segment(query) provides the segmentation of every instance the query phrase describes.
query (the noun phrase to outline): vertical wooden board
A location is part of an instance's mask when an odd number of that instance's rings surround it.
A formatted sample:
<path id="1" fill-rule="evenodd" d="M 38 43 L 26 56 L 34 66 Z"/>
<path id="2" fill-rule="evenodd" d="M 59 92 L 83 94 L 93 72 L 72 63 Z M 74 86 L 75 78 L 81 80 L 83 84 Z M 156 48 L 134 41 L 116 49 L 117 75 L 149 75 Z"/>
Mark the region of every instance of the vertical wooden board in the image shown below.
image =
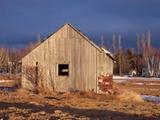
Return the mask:
<path id="1" fill-rule="evenodd" d="M 65 41 L 66 40 L 65 37 L 66 31 L 65 30 L 65 26 L 64 28 L 64 33 L 63 31 L 64 38 L 60 41 L 62 42 L 61 45 L 61 50 L 63 51 L 60 52 L 61 56 L 61 62 L 66 64 L 67 62 L 68 64 L 66 53 L 65 55 L 66 51 L 65 53 L 66 49 L 64 48 L 66 48 Z M 65 77 L 65 80 L 62 76 L 61 79 L 63 81 L 65 90 L 66 92 L 68 89 L 68 84 L 67 86 L 68 78 L 69 77 Z"/>
<path id="2" fill-rule="evenodd" d="M 64 40 L 63 46 L 64 48 L 63 47 L 64 52 L 63 50 L 64 54 L 64 58 L 62 59 L 64 59 L 64 63 L 69 65 L 69 70 L 70 70 L 70 59 L 69 55 L 70 51 L 69 52 L 68 40 L 70 40 L 66 37 Z M 69 72 L 69 76 L 66 77 L 65 83 L 66 87 L 66 91 L 69 91 L 70 83 L 70 73 L 71 75 L 70 71 Z M 66 30 L 67 32 L 67 28 L 66 26 Z M 67 33 L 68 32 L 64 33 L 67 34 Z"/>
<path id="3" fill-rule="evenodd" d="M 54 59 L 53 65 L 50 65 L 53 67 L 54 71 L 53 75 L 54 73 L 54 81 L 55 87 L 54 85 L 55 91 L 58 91 L 58 86 L 59 88 L 57 81 L 58 81 L 57 72 L 57 67 L 58 53 L 59 53 L 58 48 L 58 42 L 57 35 L 52 38 L 53 39 L 52 43 L 54 44 L 52 44 L 53 46 L 52 50 L 53 48 L 53 54 L 51 55 L 53 55 L 52 59 Z M 56 32 L 56 34 L 57 34 L 57 33 Z"/>
<path id="4" fill-rule="evenodd" d="M 90 55 L 89 51 L 89 47 L 86 40 L 84 40 L 85 42 L 84 43 L 85 49 L 84 47 L 86 55 L 85 57 L 86 63 L 84 60 L 84 62 L 86 65 L 86 71 L 83 72 L 86 72 L 86 80 L 85 78 L 86 84 L 87 89 L 86 87 L 87 92 L 89 89 L 89 78 L 90 80 L 89 75 L 89 68 L 90 66 L 89 61 L 90 63 L 89 58 L 89 53 Z"/>
<path id="5" fill-rule="evenodd" d="M 47 87 L 48 87 L 48 85 L 47 82 L 48 84 L 47 74 L 48 76 L 47 71 L 48 73 L 47 66 L 47 59 L 48 55 L 47 57 L 47 51 L 46 46 L 47 48 L 46 44 L 46 40 L 43 44 L 44 57 L 44 61 L 46 62 L 42 63 L 44 67 L 43 66 L 44 70 L 44 80 L 45 78 L 44 82 L 44 86 Z"/>
<path id="6" fill-rule="evenodd" d="M 109 63 L 110 65 L 109 57 L 107 55 L 106 58 L 107 60 L 106 61 L 107 73 L 110 74 L 110 67 Z"/>
<path id="7" fill-rule="evenodd" d="M 68 25 L 68 38 L 72 38 L 72 31 L 70 27 Z"/>
<path id="8" fill-rule="evenodd" d="M 72 37 L 75 38 L 76 38 L 76 33 L 72 28 Z"/>
<path id="9" fill-rule="evenodd" d="M 88 84 L 88 90 L 91 90 L 92 88 L 92 74 L 93 68 L 94 64 L 93 66 L 93 59 L 95 59 L 91 57 L 93 57 L 92 54 L 93 54 L 92 47 L 89 43 L 88 45 L 88 48 L 86 52 L 89 54 L 87 55 L 88 61 L 88 80 L 87 78 Z M 87 43 L 86 42 L 86 44 L 87 44 Z"/>
<path id="10" fill-rule="evenodd" d="M 56 62 L 58 62 L 59 62 L 61 58 L 60 57 L 61 49 L 60 45 L 61 47 L 60 42 L 62 38 L 60 39 L 56 39 L 56 54 L 57 52 L 56 57 Z M 58 64 L 59 63 L 57 63 L 57 64 Z"/>
<path id="11" fill-rule="evenodd" d="M 110 74 L 114 75 L 113 74 L 113 60 L 112 59 L 108 60 L 111 61 L 109 63 L 110 67 L 109 65 L 110 70 Z"/>
<path id="12" fill-rule="evenodd" d="M 71 72 L 70 74 L 71 78 L 71 85 L 73 90 L 76 90 L 77 88 L 76 83 L 76 79 L 75 81 L 76 77 L 75 72 L 76 72 L 75 65 L 76 64 L 75 61 L 75 52 L 76 46 L 75 48 L 76 42 L 75 44 L 75 39 L 72 38 L 68 40 L 70 40 L 71 47 L 70 45 L 71 49 L 71 62 L 70 60 Z"/>
<path id="13" fill-rule="evenodd" d="M 104 69 L 104 74 L 108 73 L 108 60 L 106 55 L 104 54 L 106 53 L 103 53 L 103 57 Z"/>
<path id="14" fill-rule="evenodd" d="M 107 61 L 106 61 L 108 72 L 109 75 L 110 73 L 110 65 L 111 67 L 110 63 L 110 59 L 108 55 L 107 57 Z"/>
<path id="15" fill-rule="evenodd" d="M 88 66 L 88 70 L 87 73 L 88 71 L 88 76 L 87 80 L 88 84 L 87 83 L 88 87 L 88 90 L 95 90 L 96 88 L 95 84 L 96 86 L 96 68 L 97 70 L 96 65 L 96 50 L 93 46 L 88 43 L 85 43 L 87 47 L 86 46 L 87 50 L 86 48 L 87 52 L 86 50 L 87 54 L 87 57 L 88 61 L 87 62 Z"/>
<path id="16" fill-rule="evenodd" d="M 65 25 L 64 27 L 65 31 L 64 29 L 65 33 L 65 39 L 69 38 L 68 37 L 68 25 Z"/>
<path id="17" fill-rule="evenodd" d="M 53 47 L 52 43 L 52 39 L 51 36 L 48 40 L 48 44 L 47 42 L 48 46 L 48 58 L 49 56 L 48 60 L 48 64 L 49 74 L 49 78 L 51 85 L 52 88 L 54 88 L 53 74 L 54 73 L 52 69 L 55 67 L 52 68 L 52 65 L 55 65 L 53 64 L 54 60 L 53 58 L 52 60 L 53 56 L 52 58 L 53 54 L 53 50 L 52 47 Z"/>
<path id="18" fill-rule="evenodd" d="M 74 55 L 75 53 L 74 58 L 75 56 L 75 70 L 76 68 L 75 75 L 75 79 L 77 84 L 76 85 L 77 89 L 79 87 L 80 90 L 83 90 L 84 88 L 83 82 L 82 82 L 80 73 L 81 71 L 80 65 L 80 61 L 81 53 L 80 55 L 81 49 L 81 40 L 76 38 L 76 47 Z"/>
<path id="19" fill-rule="evenodd" d="M 90 73 L 89 78 L 89 83 L 90 87 L 89 90 L 94 90 L 95 91 L 96 76 L 96 48 L 94 47 L 90 44 L 90 54 L 89 52 L 90 56 L 90 60 L 89 61 L 90 65 L 89 70 L 90 68 L 89 73 L 90 71 L 89 75 Z"/>
<path id="20" fill-rule="evenodd" d="M 103 60 L 104 64 L 103 69 L 104 69 L 103 73 L 106 74 L 108 71 L 108 67 L 107 69 L 108 63 L 106 59 L 107 57 L 105 53 L 103 53 Z"/>
<path id="21" fill-rule="evenodd" d="M 86 62 L 87 64 L 86 55 L 87 57 L 85 49 L 85 43 L 83 39 L 81 39 L 81 44 L 80 48 L 81 46 L 80 50 L 81 48 L 80 57 L 81 55 L 80 60 L 80 68 L 81 72 L 80 70 L 81 78 L 81 80 L 83 84 L 83 88 L 86 92 L 87 86 L 87 82 L 86 78 L 88 69 L 87 70 L 87 66 Z"/>
<path id="22" fill-rule="evenodd" d="M 72 30 L 68 25 L 68 36 L 69 38 L 73 38 Z"/>
<path id="23" fill-rule="evenodd" d="M 76 70 L 77 66 L 76 68 L 77 64 L 76 66 L 77 61 L 76 58 L 77 46 L 77 42 L 76 38 L 72 38 L 71 41 L 72 39 L 72 52 L 71 57 L 72 55 L 71 59 L 72 67 L 72 72 L 73 82 L 73 86 L 75 87 L 72 87 L 76 90 L 79 89 L 80 83 L 78 87 L 77 85 L 79 84 L 76 84 L 80 82 L 78 81 L 77 80 L 77 73 L 76 75 L 77 69 Z"/>
<path id="24" fill-rule="evenodd" d="M 55 90 L 58 91 L 58 87 L 59 87 L 57 82 L 58 80 L 58 74 L 57 70 L 58 72 L 57 64 L 59 63 L 57 63 L 59 51 L 58 50 L 58 40 L 59 39 L 55 38 L 54 45 L 54 53 L 55 65 L 54 64 L 55 71 L 55 75 L 54 73 L 55 77 L 54 76 L 55 84 Z"/>
<path id="25" fill-rule="evenodd" d="M 67 63 L 65 53 L 65 44 L 64 43 L 65 39 L 63 38 L 64 39 L 60 40 L 60 54 L 59 54 L 61 59 L 60 60 L 61 63 Z M 63 81 L 64 85 L 63 83 L 64 89 L 66 92 L 68 88 L 67 83 L 67 77 L 63 78 L 65 77 L 60 77 L 61 81 Z M 64 36 L 65 31 L 63 34 Z"/>
<path id="26" fill-rule="evenodd" d="M 52 92 L 53 90 L 51 78 L 50 71 L 50 63 L 51 65 L 50 58 L 50 52 L 49 41 L 50 40 L 46 41 L 46 46 L 45 44 L 46 48 L 45 46 L 46 54 L 46 63 L 45 61 L 46 65 L 45 63 L 46 67 L 46 78 L 48 89 L 50 89 Z"/>
<path id="27" fill-rule="evenodd" d="M 72 63 L 72 53 L 73 47 L 72 49 L 73 44 L 72 46 L 72 41 L 69 37 L 67 40 L 67 42 L 68 44 L 66 49 L 68 50 L 66 50 L 68 55 L 67 54 L 68 58 L 69 68 L 69 72 L 68 85 L 68 90 L 70 91 L 74 90 L 75 85 L 74 84 L 74 79 L 75 81 L 74 76 L 74 71 L 73 67 L 74 67 Z"/>
<path id="28" fill-rule="evenodd" d="M 92 60 L 93 63 L 92 64 L 93 69 L 92 67 L 92 75 L 91 73 L 92 79 L 91 77 L 92 86 L 91 90 L 97 91 L 96 90 L 96 68 L 97 70 L 96 65 L 96 48 L 92 47 L 93 51 L 92 53 L 92 57 L 90 58 L 94 58 Z"/>
<path id="29" fill-rule="evenodd" d="M 91 57 L 91 77 L 90 82 L 91 80 L 91 90 L 97 91 L 96 90 L 96 75 L 97 67 L 96 63 L 97 65 L 96 61 L 97 63 L 96 58 L 96 49 L 95 48 L 91 46 L 92 50 L 91 51 L 92 56 Z"/>
<path id="30" fill-rule="evenodd" d="M 97 70 L 98 68 L 97 73 L 97 77 L 99 77 L 102 73 L 103 75 L 103 70 L 104 72 L 103 67 L 104 66 L 103 59 L 103 54 L 101 52 L 97 52 Z M 99 90 L 98 83 L 98 79 L 97 82 L 97 93 L 101 92 Z"/>
<path id="31" fill-rule="evenodd" d="M 109 56 L 106 56 L 106 61 L 107 73 L 110 74 L 111 74 L 111 60 Z"/>
<path id="32" fill-rule="evenodd" d="M 66 90 L 69 91 L 71 82 L 70 81 L 71 72 L 70 69 L 70 47 L 69 42 L 70 42 L 67 37 L 64 42 L 65 45 L 64 48 L 65 46 L 64 50 L 65 54 L 64 52 L 65 56 L 65 63 L 68 64 L 69 64 L 69 76 L 66 77 L 66 82 L 65 80 L 66 84 L 65 82 L 66 86 Z M 68 29 L 67 28 L 67 30 L 68 30 Z"/>
<path id="33" fill-rule="evenodd" d="M 50 55 L 51 53 L 50 57 L 51 55 L 50 60 L 50 69 L 52 77 L 52 81 L 55 91 L 56 89 L 55 88 L 56 84 L 55 80 L 56 72 L 56 65 L 55 61 L 56 57 L 55 59 L 56 52 L 55 47 L 55 38 L 53 37 L 51 37 L 50 42 L 50 47 L 51 51 Z"/>
<path id="34" fill-rule="evenodd" d="M 97 60 L 96 65 L 96 71 L 97 69 L 96 74 L 96 78 L 97 80 L 96 83 L 97 81 L 96 86 L 96 93 L 98 93 L 98 80 L 100 68 L 99 67 L 99 51 L 96 51 L 96 62 Z"/>
<path id="35" fill-rule="evenodd" d="M 90 60 L 89 53 L 90 55 L 89 50 L 90 52 L 89 47 L 86 40 L 83 40 L 84 44 L 83 42 L 84 46 L 84 51 L 85 53 L 84 60 L 82 64 L 84 64 L 86 68 L 85 69 L 83 72 L 85 72 L 85 79 L 84 79 L 86 82 L 85 81 L 86 85 L 86 89 L 88 92 L 89 88 L 89 78 L 90 80 L 89 75 L 89 68 L 90 66 L 89 61 L 90 63 L 89 58 Z"/>
<path id="36" fill-rule="evenodd" d="M 103 68 L 102 57 L 102 53 L 100 53 L 99 56 L 99 71 L 100 69 L 99 74 L 102 74 Z"/>
<path id="37" fill-rule="evenodd" d="M 107 58 L 105 54 L 103 52 L 103 60 L 104 66 L 103 65 L 104 73 L 105 75 L 107 71 L 108 73 L 107 63 L 106 65 L 107 62 Z"/>

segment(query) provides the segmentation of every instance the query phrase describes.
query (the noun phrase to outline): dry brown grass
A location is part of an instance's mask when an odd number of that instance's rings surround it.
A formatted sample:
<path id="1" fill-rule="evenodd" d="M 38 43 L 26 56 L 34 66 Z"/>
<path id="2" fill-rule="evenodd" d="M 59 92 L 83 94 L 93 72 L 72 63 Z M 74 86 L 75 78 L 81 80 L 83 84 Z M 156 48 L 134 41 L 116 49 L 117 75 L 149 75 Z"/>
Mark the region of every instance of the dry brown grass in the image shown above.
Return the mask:
<path id="1" fill-rule="evenodd" d="M 124 87 L 119 87 L 122 86 L 131 86 L 128 88 L 132 88 L 131 84 L 132 85 L 133 84 L 128 83 L 118 84 L 114 83 L 114 92 L 116 95 L 116 99 L 121 101 L 130 102 L 143 102 L 143 100 L 139 93 L 135 91 L 134 91 L 131 89 L 127 89 Z"/>
<path id="2" fill-rule="evenodd" d="M 141 96 L 135 92 L 131 91 L 123 90 L 120 94 L 116 96 L 117 99 L 121 101 L 125 101 L 138 102 L 143 102 L 143 100 Z"/>
<path id="3" fill-rule="evenodd" d="M 137 85 L 130 83 L 125 83 L 121 84 L 114 84 L 115 87 L 119 89 L 125 89 L 129 91 L 133 91 L 139 94 L 143 95 L 147 95 L 160 96 L 160 86 L 156 86 L 146 85 Z"/>
<path id="4" fill-rule="evenodd" d="M 79 119 L 77 120 L 84 119 L 88 119 L 121 120 L 143 120 L 155 120 L 160 118 L 160 114 L 159 113 L 160 107 L 157 105 L 146 102 L 123 102 L 118 100 L 111 97 L 111 95 L 100 95 L 90 92 L 85 92 L 65 93 L 61 93 L 55 92 L 54 95 L 50 96 L 44 96 L 31 93 L 23 89 L 16 90 L 18 91 L 7 93 L 0 93 L 0 117 L 5 114 L 10 119 L 26 120 L 27 119 L 42 119 L 40 120 L 49 119 Z M 3 118 L 5 118 L 4 115 Z M 98 99 L 100 98 L 101 100 Z"/>
<path id="5" fill-rule="evenodd" d="M 100 94 L 90 91 L 87 92 L 81 91 L 77 92 L 65 93 L 62 95 L 65 96 L 69 98 L 73 98 L 74 100 L 74 98 L 83 99 L 88 99 L 92 100 L 105 101 L 109 99 L 112 99 L 110 100 L 114 99 L 114 95 L 108 94 Z"/>

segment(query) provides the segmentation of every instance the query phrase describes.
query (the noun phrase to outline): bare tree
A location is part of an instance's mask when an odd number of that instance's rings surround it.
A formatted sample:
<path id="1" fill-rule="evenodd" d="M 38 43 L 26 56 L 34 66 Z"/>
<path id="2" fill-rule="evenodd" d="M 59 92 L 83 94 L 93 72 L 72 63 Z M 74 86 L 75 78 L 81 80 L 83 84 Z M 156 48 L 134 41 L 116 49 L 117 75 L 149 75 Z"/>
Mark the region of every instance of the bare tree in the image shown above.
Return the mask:
<path id="1" fill-rule="evenodd" d="M 2 47 L 0 49 L 0 66 L 1 68 L 8 65 L 9 55 L 8 54 L 8 50 L 6 48 Z"/>
<path id="2" fill-rule="evenodd" d="M 44 79 L 44 75 L 45 77 L 43 70 L 38 64 L 37 62 L 36 65 L 37 66 L 24 66 L 22 71 L 22 75 L 29 81 L 30 81 L 34 88 L 34 91 L 37 93 L 44 91 L 44 89 L 45 89 L 43 85 Z"/>
<path id="3" fill-rule="evenodd" d="M 140 40 L 140 35 L 139 34 L 135 35 L 137 36 L 137 42 L 136 40 L 137 44 L 136 42 L 137 48 L 137 53 L 140 54 L 140 45 L 141 47 Z"/>
<path id="4" fill-rule="evenodd" d="M 122 52 L 121 39 L 121 35 L 118 35 L 118 42 L 119 56 L 119 74 L 121 77 L 122 73 Z"/>
<path id="5" fill-rule="evenodd" d="M 158 63 L 159 63 L 159 60 L 157 56 L 157 52 L 156 52 L 157 50 L 151 46 L 151 33 L 149 32 L 148 31 L 145 37 L 145 40 L 143 37 L 145 36 L 142 36 L 142 50 L 143 58 L 148 70 L 149 76 L 154 76 L 156 72 L 156 68 Z"/>
<path id="6" fill-rule="evenodd" d="M 19 59 L 21 59 L 26 55 L 40 44 L 41 44 L 42 40 L 41 42 L 40 36 L 37 36 L 37 40 L 34 44 L 33 42 L 29 43 L 29 45 L 27 46 L 18 53 Z"/>
<path id="7" fill-rule="evenodd" d="M 155 63 L 156 61 L 155 70 L 155 75 L 159 77 L 160 77 L 160 49 L 157 49 L 156 52 Z"/>
<path id="8" fill-rule="evenodd" d="M 116 50 L 116 35 L 114 33 L 112 37 L 112 42 L 113 54 L 115 54 Z"/>

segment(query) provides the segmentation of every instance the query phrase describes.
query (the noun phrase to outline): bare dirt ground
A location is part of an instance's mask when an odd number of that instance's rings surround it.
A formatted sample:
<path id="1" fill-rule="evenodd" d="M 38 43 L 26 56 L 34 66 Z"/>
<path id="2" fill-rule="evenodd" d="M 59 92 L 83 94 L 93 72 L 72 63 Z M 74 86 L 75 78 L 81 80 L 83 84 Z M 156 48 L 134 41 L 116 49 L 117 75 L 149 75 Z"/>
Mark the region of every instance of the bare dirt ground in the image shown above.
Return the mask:
<path id="1" fill-rule="evenodd" d="M 49 96 L 39 95 L 34 94 L 21 89 L 12 92 L 2 91 L 0 93 L 0 119 L 3 120 L 8 120 L 6 119 L 13 120 L 53 120 L 60 119 L 67 120 L 65 119 L 72 120 L 77 120 L 75 119 L 82 120 L 95 119 L 100 120 L 98 119 L 111 120 L 160 120 L 160 105 L 155 104 L 148 102 L 121 101 L 118 100 L 115 95 L 99 95 L 89 92 L 91 93 L 85 93 L 81 92 L 75 93 L 53 93 L 55 94 Z M 116 87 L 128 89 L 130 86 L 117 85 L 116 86 Z"/>

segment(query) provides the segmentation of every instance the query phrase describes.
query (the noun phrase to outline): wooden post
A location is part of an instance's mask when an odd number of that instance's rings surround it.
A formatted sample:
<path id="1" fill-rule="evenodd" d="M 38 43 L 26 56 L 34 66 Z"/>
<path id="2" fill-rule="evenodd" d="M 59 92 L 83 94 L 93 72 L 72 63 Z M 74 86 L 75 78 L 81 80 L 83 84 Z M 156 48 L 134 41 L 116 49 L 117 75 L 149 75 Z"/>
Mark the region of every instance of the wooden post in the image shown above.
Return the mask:
<path id="1" fill-rule="evenodd" d="M 35 85 L 37 89 L 38 83 L 38 78 L 39 80 L 38 75 L 38 62 L 36 62 L 35 73 Z"/>

